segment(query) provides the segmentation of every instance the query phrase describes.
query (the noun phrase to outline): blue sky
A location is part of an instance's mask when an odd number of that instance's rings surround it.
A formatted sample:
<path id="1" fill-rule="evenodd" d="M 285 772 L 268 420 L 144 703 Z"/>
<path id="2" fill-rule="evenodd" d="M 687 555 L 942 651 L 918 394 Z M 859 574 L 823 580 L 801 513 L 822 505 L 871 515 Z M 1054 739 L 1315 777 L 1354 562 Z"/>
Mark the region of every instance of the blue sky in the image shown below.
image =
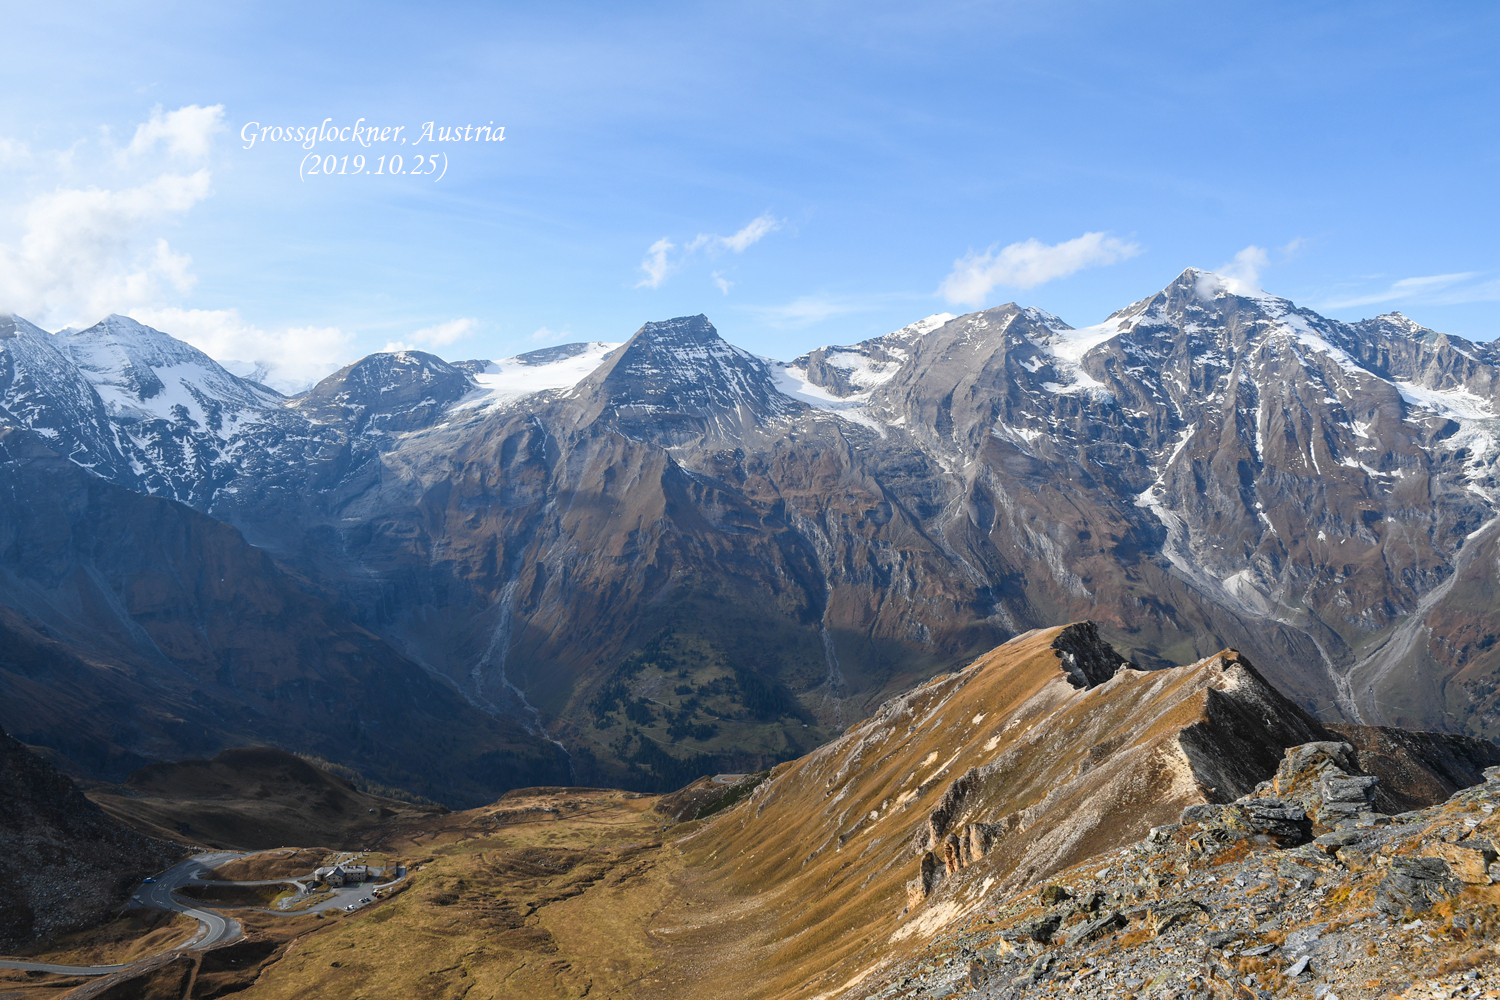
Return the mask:
<path id="1" fill-rule="evenodd" d="M 453 358 L 503 356 L 561 340 L 622 339 L 644 321 L 704 311 L 731 341 L 775 358 L 879 334 L 939 310 L 959 312 L 1016 299 L 1083 326 L 1161 287 L 1185 267 L 1229 268 L 1305 305 L 1347 320 L 1398 309 L 1435 328 L 1483 340 L 1500 335 L 1500 245 L 1497 214 L 1500 5 L 1473 3 L 822 3 L 326 4 L 8 5 L 0 80 L 0 305 L 54 329 L 125 311 L 227 357 L 257 355 L 308 371 L 399 342 Z M 423 125 L 504 125 L 504 142 L 447 144 L 444 177 L 298 176 L 306 149 L 283 141 L 242 149 L 243 125 L 350 125 L 360 117 L 416 134 Z M 324 143 L 372 159 L 381 151 Z"/>

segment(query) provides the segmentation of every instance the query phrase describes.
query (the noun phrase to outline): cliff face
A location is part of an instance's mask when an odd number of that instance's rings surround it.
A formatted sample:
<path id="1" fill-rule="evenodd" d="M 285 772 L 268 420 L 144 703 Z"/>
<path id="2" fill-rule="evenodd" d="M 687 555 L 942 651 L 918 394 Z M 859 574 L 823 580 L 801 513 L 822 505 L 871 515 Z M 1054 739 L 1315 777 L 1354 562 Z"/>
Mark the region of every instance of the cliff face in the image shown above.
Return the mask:
<path id="1" fill-rule="evenodd" d="M 121 905 L 142 878 L 171 865 L 185 853 L 179 845 L 143 836 L 109 817 L 85 797 L 73 782 L 9 735 L 0 730 L 0 872 L 0 950 L 13 949 L 40 938 L 99 923 Z"/>

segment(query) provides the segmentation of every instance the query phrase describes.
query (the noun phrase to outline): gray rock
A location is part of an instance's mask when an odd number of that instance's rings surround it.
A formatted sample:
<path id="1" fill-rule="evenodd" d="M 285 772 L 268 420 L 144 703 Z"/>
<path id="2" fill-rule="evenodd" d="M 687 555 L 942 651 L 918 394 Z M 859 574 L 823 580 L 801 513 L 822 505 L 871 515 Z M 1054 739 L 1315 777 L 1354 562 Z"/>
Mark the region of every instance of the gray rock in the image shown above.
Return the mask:
<path id="1" fill-rule="evenodd" d="M 1020 924 L 1008 931 L 1004 932 L 1000 935 L 1011 942 L 1029 940 L 1044 944 L 1050 943 L 1062 920 L 1062 913 L 1052 913 Z"/>
<path id="2" fill-rule="evenodd" d="M 1390 873 L 1376 888 L 1375 905 L 1378 910 L 1393 915 L 1400 915 L 1409 909 L 1413 912 L 1423 912 L 1439 901 L 1460 892 L 1464 883 L 1453 877 L 1448 862 L 1438 858 L 1397 856 L 1390 861 Z"/>
<path id="3" fill-rule="evenodd" d="M 1111 910 L 1090 920 L 1085 921 L 1070 929 L 1065 936 L 1065 943 L 1070 946 L 1087 942 L 1123 927 L 1128 920 L 1118 911 Z"/>
<path id="4" fill-rule="evenodd" d="M 1335 854 L 1338 848 L 1357 844 L 1362 840 L 1362 835 L 1352 830 L 1337 830 L 1317 837 L 1311 843 L 1331 854 Z"/>
<path id="5" fill-rule="evenodd" d="M 1378 777 L 1371 775 L 1356 775 L 1329 773 L 1320 778 L 1319 793 L 1325 804 L 1342 803 L 1358 803 L 1366 806 L 1373 801 L 1374 790 L 1379 781 Z"/>
<path id="6" fill-rule="evenodd" d="M 1032 965 L 1021 979 L 1021 982 L 1035 983 L 1045 976 L 1050 969 L 1054 961 L 1054 955 L 1046 954 L 1039 957 Z"/>
<path id="7" fill-rule="evenodd" d="M 1327 923 L 1313 925 L 1288 933 L 1282 945 L 1283 951 L 1289 954 L 1293 954 L 1309 950 L 1318 942 Z"/>
<path id="8" fill-rule="evenodd" d="M 1101 891 L 1091 891 L 1078 898 L 1074 908 L 1075 912 L 1085 912 L 1089 913 L 1096 912 L 1104 902 L 1105 896 Z"/>
<path id="9" fill-rule="evenodd" d="M 1221 949 L 1234 942 L 1244 938 L 1244 931 L 1230 929 L 1210 931 L 1204 936 L 1209 948 Z"/>
<path id="10" fill-rule="evenodd" d="M 1241 804 L 1251 816 L 1265 820 L 1276 820 L 1298 822 L 1306 819 L 1306 811 L 1294 805 L 1289 805 L 1277 799 L 1262 799 L 1251 798 L 1242 800 Z"/>
<path id="11" fill-rule="evenodd" d="M 1206 803 L 1187 806 L 1182 811 L 1179 824 L 1200 823 L 1214 819 L 1223 811 L 1224 805 Z"/>

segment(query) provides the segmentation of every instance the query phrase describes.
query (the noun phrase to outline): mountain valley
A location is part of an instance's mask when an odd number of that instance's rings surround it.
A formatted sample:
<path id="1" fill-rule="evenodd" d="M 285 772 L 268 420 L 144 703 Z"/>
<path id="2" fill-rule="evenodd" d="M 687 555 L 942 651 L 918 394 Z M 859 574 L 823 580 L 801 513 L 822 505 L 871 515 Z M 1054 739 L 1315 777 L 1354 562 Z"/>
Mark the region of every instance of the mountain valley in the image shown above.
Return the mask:
<path id="1" fill-rule="evenodd" d="M 214 905 L 244 930 L 206 951 L 171 950 L 82 984 L 62 970 L 13 981 L 20 997 L 221 996 L 625 996 L 646 998 L 928 996 L 981 987 L 994 996 L 1048 995 L 1082 985 L 1129 996 L 1146 968 L 1199 995 L 1232 995 L 1238 973 L 1282 994 L 1319 983 L 1346 998 L 1383 996 L 1428 977 L 1486 966 L 1494 957 L 1487 846 L 1500 746 L 1468 737 L 1351 727 L 1334 733 L 1275 691 L 1243 655 L 1228 649 L 1191 665 L 1151 671 L 1128 666 L 1089 622 L 1026 633 L 966 665 L 888 701 L 834 742 L 763 774 L 718 778 L 729 794 L 653 796 L 617 790 L 554 787 L 515 790 L 484 807 L 453 813 L 364 798 L 295 759 L 257 752 L 150 770 L 130 783 L 151 798 L 139 811 L 117 793 L 105 799 L 114 814 L 156 830 L 171 825 L 171 810 L 238 809 L 274 816 L 305 792 L 375 809 L 354 843 L 300 843 L 244 856 L 216 854 L 214 879 L 282 879 L 345 849 L 404 874 L 365 904 L 315 913 L 232 900 Z M 1390 917 L 1448 929 L 1432 951 L 1346 961 L 1345 936 L 1362 943 L 1393 927 Z M 1241 911 L 1215 887 L 1237 877 L 1263 896 L 1267 869 L 1282 904 Z M 1331 952 L 1295 948 L 1325 929 Z M 1160 964 L 1182 952 L 1204 967 Z"/>
<path id="2" fill-rule="evenodd" d="M 703 316 L 647 324 L 625 343 L 562 345 L 512 359 L 452 363 L 415 351 L 371 355 L 291 399 L 234 375 L 188 345 L 122 317 L 58 336 L 11 318 L 0 335 L 0 467 L 12 528 L 0 561 L 0 624 L 13 639 L 0 662 L 0 722 L 91 778 L 119 781 L 137 767 L 261 742 L 315 755 L 453 806 L 473 806 L 521 784 L 582 783 L 667 791 L 705 773 L 758 771 L 822 745 L 889 697 L 1029 629 L 1087 617 L 1138 666 L 1188 663 L 1229 645 L 1244 652 L 1279 689 L 1320 720 L 1492 735 L 1500 725 L 1495 650 L 1497 391 L 1496 347 L 1431 332 L 1396 314 L 1348 325 L 1194 269 L 1088 329 L 1012 304 L 957 318 L 944 313 L 883 337 L 775 363 L 729 345 Z"/>

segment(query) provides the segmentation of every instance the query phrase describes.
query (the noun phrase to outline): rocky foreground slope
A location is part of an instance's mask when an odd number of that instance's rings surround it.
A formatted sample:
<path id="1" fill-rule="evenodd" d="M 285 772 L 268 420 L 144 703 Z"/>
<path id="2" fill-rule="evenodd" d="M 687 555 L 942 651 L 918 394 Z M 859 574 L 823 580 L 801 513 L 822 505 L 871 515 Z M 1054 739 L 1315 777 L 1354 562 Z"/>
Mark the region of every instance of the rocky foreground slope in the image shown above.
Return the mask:
<path id="1" fill-rule="evenodd" d="M 929 941 L 920 956 L 873 973 L 837 995 L 883 1000 L 945 997 L 1004 998 L 1077 996 L 1262 998 L 1295 995 L 1337 1000 L 1361 998 L 1500 997 L 1500 869 L 1495 848 L 1500 831 L 1500 768 L 1486 768 L 1485 781 L 1428 808 L 1388 815 L 1375 810 L 1376 777 L 1364 774 L 1349 743 L 1313 743 L 1290 749 L 1272 781 L 1229 805 L 1188 807 L 1180 822 L 1156 827 L 1142 841 L 1092 858 L 1027 891 L 987 899 L 981 913 Z"/>
<path id="2" fill-rule="evenodd" d="M 797 761 L 780 767 L 747 798 L 679 841 L 687 859 L 721 892 L 755 901 L 754 944 L 741 959 L 755 971 L 754 996 L 840 995 L 893 961 L 914 956 L 1008 895 L 1174 823 L 1185 809 L 1208 810 L 1251 793 L 1276 774 L 1286 748 L 1341 739 L 1277 692 L 1244 657 L 1230 650 L 1185 667 L 1143 672 L 1123 662 L 1088 622 L 1019 636 L 958 672 L 928 682 L 887 704 L 840 739 Z M 1500 762 L 1500 746 L 1470 739 L 1406 733 L 1403 744 L 1388 733 L 1352 727 L 1361 738 L 1386 749 L 1369 760 L 1382 806 L 1429 804 L 1481 779 L 1482 768 Z"/>

